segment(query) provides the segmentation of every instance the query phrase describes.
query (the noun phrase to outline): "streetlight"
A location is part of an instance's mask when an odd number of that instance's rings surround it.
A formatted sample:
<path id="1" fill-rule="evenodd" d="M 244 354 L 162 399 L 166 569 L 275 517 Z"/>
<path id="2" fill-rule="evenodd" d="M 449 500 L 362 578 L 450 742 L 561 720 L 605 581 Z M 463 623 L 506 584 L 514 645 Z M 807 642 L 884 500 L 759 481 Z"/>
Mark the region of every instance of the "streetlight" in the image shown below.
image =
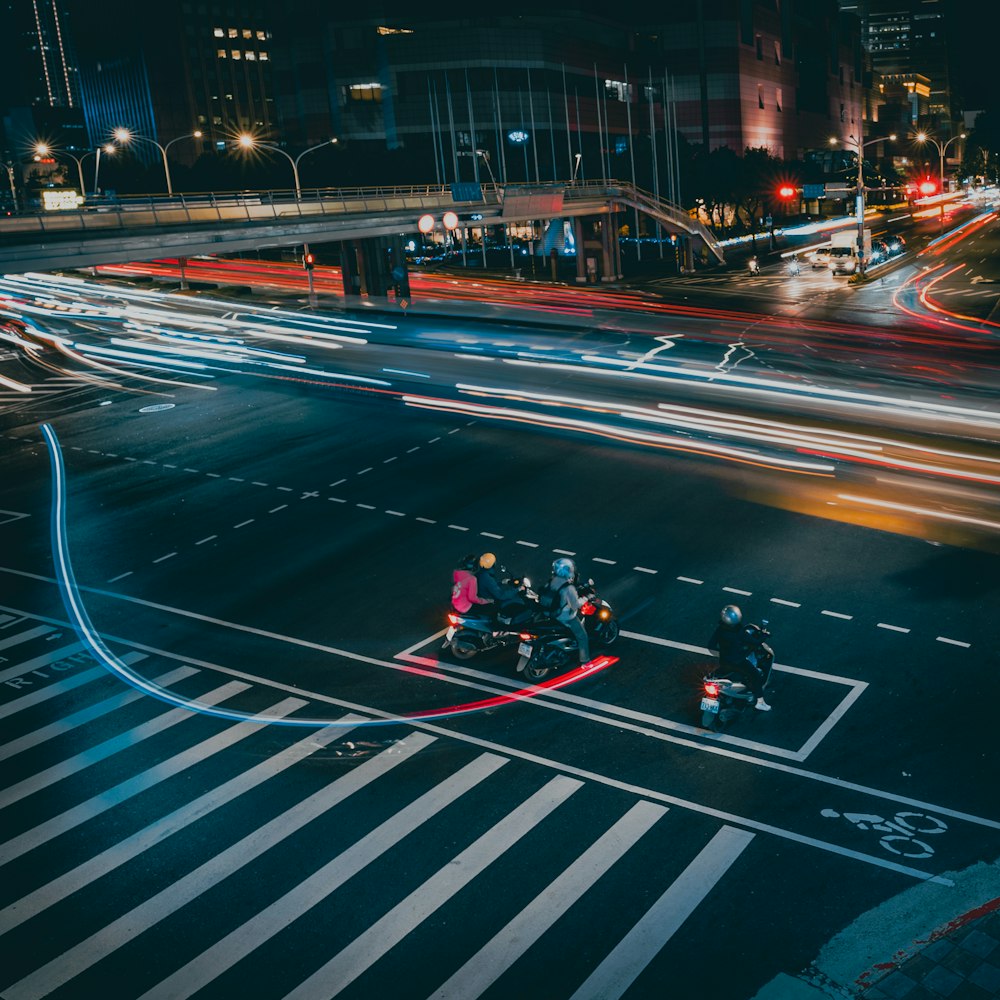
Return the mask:
<path id="1" fill-rule="evenodd" d="M 116 151 L 116 147 L 109 143 L 94 150 L 95 156 L 95 166 L 93 192 L 96 198 L 99 192 L 98 185 L 98 181 L 100 161 L 102 152 L 106 155 L 113 155 Z M 81 161 L 89 154 L 85 154 Z"/>
<path id="2" fill-rule="evenodd" d="M 962 133 L 953 137 L 943 144 L 933 138 L 921 130 L 914 137 L 915 141 L 921 144 L 929 142 L 936 147 L 939 153 L 939 165 L 940 195 L 941 199 L 940 206 L 939 228 L 943 231 L 944 223 L 944 206 L 945 160 L 946 152 L 951 143 L 966 138 L 966 134 Z"/>
<path id="3" fill-rule="evenodd" d="M 858 233 L 857 243 L 858 251 L 859 273 L 864 274 L 865 267 L 864 242 L 865 188 L 863 174 L 863 150 L 868 146 L 884 141 L 895 141 L 897 137 L 894 132 L 887 137 L 876 137 L 864 143 L 860 137 L 849 135 L 846 140 L 855 146 L 858 165 L 856 188 L 856 206 Z M 831 137 L 829 141 L 831 145 L 836 146 L 842 141 L 835 137 Z"/>
<path id="4" fill-rule="evenodd" d="M 39 142 L 32 148 L 36 158 L 53 157 L 60 155 L 66 156 L 73 160 L 77 165 L 81 196 L 85 196 L 85 184 L 82 165 L 82 160 L 88 155 L 92 155 L 93 151 L 79 158 L 72 154 L 62 151 L 53 150 L 47 143 Z"/>
<path id="5" fill-rule="evenodd" d="M 302 157 L 308 153 L 338 142 L 338 138 L 332 138 L 324 142 L 310 147 L 303 151 L 294 158 L 278 145 L 270 143 L 261 142 L 247 132 L 238 136 L 238 144 L 245 150 L 264 149 L 282 154 L 291 163 L 293 172 L 296 200 L 301 200 L 301 188 L 298 169 L 298 164 Z"/>
<path id="6" fill-rule="evenodd" d="M 164 167 L 166 184 L 168 196 L 173 196 L 172 186 L 167 157 L 166 150 L 163 146 L 153 139 L 135 134 L 130 130 L 123 127 L 119 127 L 114 130 L 113 134 L 115 139 L 123 146 L 127 145 L 134 140 L 139 141 L 144 141 L 152 144 L 160 150 Z"/>

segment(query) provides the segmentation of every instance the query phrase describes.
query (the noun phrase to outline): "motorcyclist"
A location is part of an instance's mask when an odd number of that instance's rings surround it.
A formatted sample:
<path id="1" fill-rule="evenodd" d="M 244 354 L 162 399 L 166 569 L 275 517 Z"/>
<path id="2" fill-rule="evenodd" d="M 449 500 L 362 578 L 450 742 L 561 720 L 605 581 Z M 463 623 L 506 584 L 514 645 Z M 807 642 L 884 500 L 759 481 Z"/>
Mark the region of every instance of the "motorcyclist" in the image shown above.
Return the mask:
<path id="1" fill-rule="evenodd" d="M 708 644 L 709 649 L 718 651 L 720 666 L 731 676 L 745 683 L 753 695 L 755 708 L 762 711 L 770 711 L 771 707 L 763 698 L 763 689 L 769 678 L 773 657 L 773 653 L 767 645 L 754 640 L 754 626 L 742 624 L 742 613 L 739 607 L 727 604 L 720 612 L 720 620 Z"/>
<path id="2" fill-rule="evenodd" d="M 801 271 L 800 263 L 797 257 L 793 256 L 789 262 L 788 269 L 790 274 L 795 275 L 799 275 Z"/>
<path id="3" fill-rule="evenodd" d="M 477 580 L 479 595 L 490 599 L 499 604 L 516 599 L 519 595 L 518 588 L 497 578 L 497 570 L 496 555 L 491 552 L 485 552 L 479 557 L 475 571 Z"/>
<path id="4" fill-rule="evenodd" d="M 760 267 L 758 259 L 755 254 L 749 259 L 748 263 L 749 273 L 752 275 L 758 275 L 760 271 Z"/>
<path id="5" fill-rule="evenodd" d="M 552 576 L 547 588 L 554 595 L 555 607 L 553 617 L 568 628 L 577 642 L 580 664 L 587 663 L 590 659 L 588 636 L 578 613 L 585 602 L 580 596 L 576 587 L 577 572 L 574 560 L 562 556 L 552 563 Z"/>
<path id="6" fill-rule="evenodd" d="M 476 613 L 482 613 L 480 606 L 493 603 L 490 598 L 480 596 L 478 592 L 478 582 L 474 571 L 477 567 L 478 560 L 475 554 L 468 554 L 461 559 L 453 573 L 453 584 L 451 596 L 451 602 L 454 609 L 461 614 L 467 614 L 474 608 L 478 609 Z"/>

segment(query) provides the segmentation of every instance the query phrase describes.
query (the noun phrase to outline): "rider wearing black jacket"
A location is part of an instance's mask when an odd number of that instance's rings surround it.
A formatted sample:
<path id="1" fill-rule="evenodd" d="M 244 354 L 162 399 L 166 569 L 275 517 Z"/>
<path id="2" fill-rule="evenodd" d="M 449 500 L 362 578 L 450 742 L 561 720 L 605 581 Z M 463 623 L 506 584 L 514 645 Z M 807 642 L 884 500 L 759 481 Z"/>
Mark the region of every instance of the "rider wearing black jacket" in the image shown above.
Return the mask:
<path id="1" fill-rule="evenodd" d="M 727 605 L 720 613 L 720 620 L 708 644 L 709 649 L 718 651 L 720 664 L 727 673 L 746 683 L 755 699 L 755 707 L 762 711 L 769 711 L 770 707 L 763 698 L 763 689 L 769 677 L 773 657 L 767 645 L 754 641 L 754 626 L 742 624 L 742 612 L 734 605 Z"/>

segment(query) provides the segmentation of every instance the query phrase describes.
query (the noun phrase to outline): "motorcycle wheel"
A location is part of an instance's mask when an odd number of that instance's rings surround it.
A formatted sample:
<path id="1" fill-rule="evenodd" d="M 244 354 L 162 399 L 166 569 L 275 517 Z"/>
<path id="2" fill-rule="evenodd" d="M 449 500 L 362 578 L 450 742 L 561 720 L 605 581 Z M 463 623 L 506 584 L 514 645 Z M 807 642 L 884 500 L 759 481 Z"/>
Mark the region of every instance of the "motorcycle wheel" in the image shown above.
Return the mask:
<path id="1" fill-rule="evenodd" d="M 524 667 L 523 673 L 526 679 L 531 683 L 537 683 L 546 677 L 551 671 L 551 666 L 547 665 L 543 658 L 536 652 L 530 658 Z"/>
<path id="2" fill-rule="evenodd" d="M 462 660 L 467 660 L 473 658 L 478 651 L 476 646 L 466 642 L 459 642 L 453 639 L 450 645 L 451 654 L 457 659 Z"/>
<path id="3" fill-rule="evenodd" d="M 711 731 L 715 731 L 718 724 L 718 714 L 707 711 L 702 712 L 702 720 L 701 722 L 702 728 Z"/>
<path id="4" fill-rule="evenodd" d="M 609 646 L 615 642 L 619 635 L 620 631 L 619 623 L 614 619 L 609 619 L 600 623 L 595 630 L 596 637 L 602 646 Z"/>

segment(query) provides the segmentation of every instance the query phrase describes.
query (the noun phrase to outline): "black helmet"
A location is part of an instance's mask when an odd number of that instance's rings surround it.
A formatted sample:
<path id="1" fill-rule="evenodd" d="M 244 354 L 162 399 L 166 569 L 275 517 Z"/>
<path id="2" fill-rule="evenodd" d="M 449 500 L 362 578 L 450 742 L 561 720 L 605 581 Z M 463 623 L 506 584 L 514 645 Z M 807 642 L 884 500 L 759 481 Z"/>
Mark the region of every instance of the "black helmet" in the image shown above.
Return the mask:
<path id="1" fill-rule="evenodd" d="M 478 565 L 478 558 L 476 554 L 471 553 L 462 557 L 458 564 L 457 568 L 461 570 L 473 571 Z"/>

